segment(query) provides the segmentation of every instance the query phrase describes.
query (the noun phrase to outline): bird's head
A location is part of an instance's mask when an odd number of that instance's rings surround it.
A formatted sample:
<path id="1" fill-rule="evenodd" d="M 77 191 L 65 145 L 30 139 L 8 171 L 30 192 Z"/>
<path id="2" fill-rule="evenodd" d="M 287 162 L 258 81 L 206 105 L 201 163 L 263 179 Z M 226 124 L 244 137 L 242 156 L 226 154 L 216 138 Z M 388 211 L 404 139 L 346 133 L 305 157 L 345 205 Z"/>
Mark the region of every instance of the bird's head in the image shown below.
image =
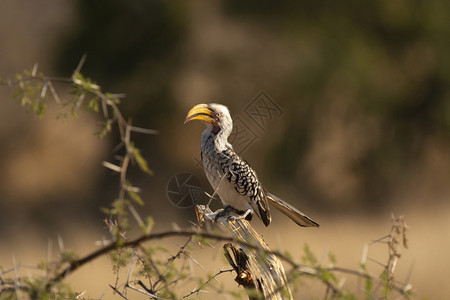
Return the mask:
<path id="1" fill-rule="evenodd" d="M 231 133 L 232 127 L 232 119 L 230 115 L 229 111 L 227 107 L 223 105 L 214 103 L 210 103 L 208 104 L 199 104 L 193 107 L 188 113 L 185 119 L 185 123 L 194 120 L 199 120 L 204 122 L 207 127 L 211 128 L 211 132 L 215 134 L 221 132 L 227 136 Z"/>

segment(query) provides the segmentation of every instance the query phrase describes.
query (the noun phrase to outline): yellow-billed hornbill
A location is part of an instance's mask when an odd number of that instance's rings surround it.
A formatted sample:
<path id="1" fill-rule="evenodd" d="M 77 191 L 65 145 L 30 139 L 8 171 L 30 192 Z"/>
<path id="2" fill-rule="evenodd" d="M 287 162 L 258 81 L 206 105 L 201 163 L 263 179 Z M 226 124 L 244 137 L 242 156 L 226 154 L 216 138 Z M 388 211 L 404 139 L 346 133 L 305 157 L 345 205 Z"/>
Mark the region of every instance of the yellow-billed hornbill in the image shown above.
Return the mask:
<path id="1" fill-rule="evenodd" d="M 224 105 L 213 103 L 208 104 L 199 104 L 193 107 L 188 113 L 184 123 L 194 120 L 198 120 L 203 121 L 206 125 L 206 130 L 203 132 L 201 140 L 201 154 L 204 171 L 210 183 L 219 196 L 226 209 L 220 213 L 222 217 L 231 211 L 239 215 L 231 218 L 245 218 L 250 220 L 254 211 L 258 215 L 266 226 L 270 225 L 271 219 L 269 204 L 279 210 L 299 225 L 303 227 L 317 227 L 320 225 L 291 205 L 268 192 L 262 185 L 255 172 L 246 161 L 239 157 L 228 140 L 233 127 L 232 120 L 228 108 Z"/>

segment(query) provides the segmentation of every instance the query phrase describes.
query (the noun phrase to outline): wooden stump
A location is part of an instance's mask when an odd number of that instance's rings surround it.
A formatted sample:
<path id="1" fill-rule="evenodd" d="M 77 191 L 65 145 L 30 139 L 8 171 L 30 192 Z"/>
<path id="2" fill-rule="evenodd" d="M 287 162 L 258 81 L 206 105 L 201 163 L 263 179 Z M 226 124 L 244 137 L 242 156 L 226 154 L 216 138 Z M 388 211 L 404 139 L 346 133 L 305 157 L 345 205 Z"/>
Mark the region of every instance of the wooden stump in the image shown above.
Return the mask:
<path id="1" fill-rule="evenodd" d="M 224 244 L 225 256 L 230 264 L 238 274 L 235 280 L 246 289 L 250 299 L 292 299 L 292 296 L 285 273 L 284 268 L 280 261 L 275 255 L 270 253 L 270 249 L 257 232 L 253 228 L 248 221 L 241 219 L 228 222 L 222 218 L 217 223 L 221 224 L 223 229 L 229 233 L 238 241 L 243 241 L 256 247 L 249 247 L 249 245 L 236 243 L 234 244 L 230 243 Z M 200 226 L 202 226 L 207 222 L 215 222 L 216 213 L 212 212 L 209 207 L 202 205 L 196 205 L 197 218 Z"/>

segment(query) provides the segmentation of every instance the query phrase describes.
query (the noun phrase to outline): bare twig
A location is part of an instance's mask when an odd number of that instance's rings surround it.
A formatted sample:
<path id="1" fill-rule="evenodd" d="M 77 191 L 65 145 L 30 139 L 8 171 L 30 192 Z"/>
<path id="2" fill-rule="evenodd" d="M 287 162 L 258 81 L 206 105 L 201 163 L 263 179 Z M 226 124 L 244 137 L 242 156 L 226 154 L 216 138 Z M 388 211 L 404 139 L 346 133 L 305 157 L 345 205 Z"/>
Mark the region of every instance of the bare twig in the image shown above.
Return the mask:
<path id="1" fill-rule="evenodd" d="M 228 273 L 233 271 L 233 269 L 228 269 L 226 270 L 221 270 L 204 282 L 203 285 L 208 285 L 212 280 L 216 280 L 216 278 L 220 275 L 224 273 Z M 198 294 L 202 289 L 202 287 L 197 287 L 189 293 L 183 296 L 183 300 L 185 298 L 187 298 L 195 294 Z"/>
<path id="2" fill-rule="evenodd" d="M 113 291 L 123 298 L 124 299 L 128 300 L 128 298 L 124 295 L 115 287 L 110 284 L 109 283 L 110 288 L 114 290 Z"/>

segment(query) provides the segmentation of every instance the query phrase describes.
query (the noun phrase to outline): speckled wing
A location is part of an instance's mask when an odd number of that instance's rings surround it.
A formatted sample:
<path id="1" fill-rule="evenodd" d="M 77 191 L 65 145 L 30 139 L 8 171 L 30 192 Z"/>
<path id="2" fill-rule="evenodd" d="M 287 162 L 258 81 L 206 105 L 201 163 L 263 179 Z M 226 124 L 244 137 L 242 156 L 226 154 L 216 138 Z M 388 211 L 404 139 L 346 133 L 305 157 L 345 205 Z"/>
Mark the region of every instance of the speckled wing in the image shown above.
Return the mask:
<path id="1" fill-rule="evenodd" d="M 263 189 L 254 170 L 249 165 L 246 161 L 241 158 L 231 150 L 227 150 L 222 154 L 228 158 L 226 163 L 221 164 L 222 166 L 222 171 L 226 174 L 226 178 L 240 195 L 248 198 L 248 200 L 254 210 L 266 226 L 270 225 L 271 219 L 269 204 L 266 194 Z"/>

